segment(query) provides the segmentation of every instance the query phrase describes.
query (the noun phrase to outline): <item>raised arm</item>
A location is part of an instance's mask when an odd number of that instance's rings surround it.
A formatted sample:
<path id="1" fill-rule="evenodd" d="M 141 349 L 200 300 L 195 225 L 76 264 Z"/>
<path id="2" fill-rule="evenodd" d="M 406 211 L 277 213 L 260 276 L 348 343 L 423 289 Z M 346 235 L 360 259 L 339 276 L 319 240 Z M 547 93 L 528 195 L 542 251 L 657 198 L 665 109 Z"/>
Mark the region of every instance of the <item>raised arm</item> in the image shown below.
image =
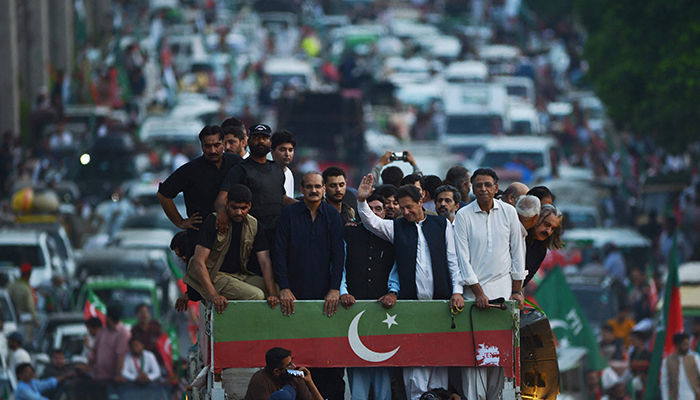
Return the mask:
<path id="1" fill-rule="evenodd" d="M 373 233 L 383 239 L 393 243 L 394 239 L 394 224 L 392 220 L 384 220 L 374 214 L 366 203 L 366 199 L 370 196 L 374 189 L 372 188 L 373 178 L 371 174 L 364 177 L 358 189 L 357 200 L 358 198 L 358 210 L 361 214 L 362 220 L 366 227 Z"/>

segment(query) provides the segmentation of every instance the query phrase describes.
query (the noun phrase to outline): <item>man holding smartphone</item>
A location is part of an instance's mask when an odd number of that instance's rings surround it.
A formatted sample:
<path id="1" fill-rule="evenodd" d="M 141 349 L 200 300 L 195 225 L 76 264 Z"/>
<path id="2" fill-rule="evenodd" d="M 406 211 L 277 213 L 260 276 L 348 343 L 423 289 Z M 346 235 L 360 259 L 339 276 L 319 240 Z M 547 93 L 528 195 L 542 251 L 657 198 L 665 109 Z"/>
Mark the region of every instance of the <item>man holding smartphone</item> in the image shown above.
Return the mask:
<path id="1" fill-rule="evenodd" d="M 266 366 L 261 370 L 255 373 L 250 380 L 245 397 L 246 400 L 269 400 L 273 394 L 279 391 L 284 391 L 286 396 L 280 396 L 283 398 L 288 398 L 291 400 L 293 393 L 296 400 L 323 400 L 323 398 L 318 390 L 311 377 L 309 370 L 304 367 L 296 367 L 290 351 L 279 347 L 275 347 L 267 351 L 265 356 L 266 362 Z M 303 376 L 297 376 L 300 372 Z"/>

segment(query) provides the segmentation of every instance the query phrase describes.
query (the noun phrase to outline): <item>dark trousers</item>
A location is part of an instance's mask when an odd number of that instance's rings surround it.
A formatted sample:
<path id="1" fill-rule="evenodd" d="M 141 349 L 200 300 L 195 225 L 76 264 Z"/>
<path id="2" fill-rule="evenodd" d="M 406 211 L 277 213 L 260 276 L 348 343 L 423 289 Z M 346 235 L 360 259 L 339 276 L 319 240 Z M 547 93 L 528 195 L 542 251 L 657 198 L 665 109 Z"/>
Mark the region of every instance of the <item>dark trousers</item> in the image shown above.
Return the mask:
<path id="1" fill-rule="evenodd" d="M 344 400 L 345 388 L 345 383 L 343 379 L 344 375 L 344 368 L 309 368 L 312 378 L 315 384 L 323 398 L 329 400 Z"/>

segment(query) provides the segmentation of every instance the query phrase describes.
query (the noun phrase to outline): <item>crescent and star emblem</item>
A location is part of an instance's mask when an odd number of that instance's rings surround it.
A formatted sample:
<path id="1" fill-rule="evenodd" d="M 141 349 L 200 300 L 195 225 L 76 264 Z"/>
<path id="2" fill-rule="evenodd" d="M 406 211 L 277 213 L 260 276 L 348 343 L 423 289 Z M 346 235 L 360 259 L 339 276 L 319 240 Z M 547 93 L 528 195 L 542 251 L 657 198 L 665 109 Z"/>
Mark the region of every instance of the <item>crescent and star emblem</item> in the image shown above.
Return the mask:
<path id="1" fill-rule="evenodd" d="M 396 352 L 400 349 L 400 345 L 393 350 L 385 353 L 376 352 L 369 349 L 363 344 L 359 336 L 358 331 L 359 320 L 366 310 L 363 310 L 353 319 L 349 327 L 348 334 L 348 340 L 351 348 L 356 355 L 362 359 L 369 362 L 382 362 L 387 360 L 396 354 Z M 387 313 L 387 319 L 381 322 L 387 323 L 389 330 L 392 325 L 399 325 L 395 321 L 396 315 L 391 316 Z"/>

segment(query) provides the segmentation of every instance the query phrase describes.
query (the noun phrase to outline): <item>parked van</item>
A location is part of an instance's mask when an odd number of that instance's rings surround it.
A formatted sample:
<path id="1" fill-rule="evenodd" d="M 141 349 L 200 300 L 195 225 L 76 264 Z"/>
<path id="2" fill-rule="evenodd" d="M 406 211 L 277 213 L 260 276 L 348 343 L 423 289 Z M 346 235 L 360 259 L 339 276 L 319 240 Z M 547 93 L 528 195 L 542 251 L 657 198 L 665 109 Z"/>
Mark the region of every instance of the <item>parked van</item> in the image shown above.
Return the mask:
<path id="1" fill-rule="evenodd" d="M 472 171 L 481 167 L 488 167 L 494 169 L 499 177 L 499 186 L 505 188 L 510 182 L 518 181 L 530 186 L 543 180 L 550 179 L 556 166 L 552 161 L 552 152 L 556 151 L 556 142 L 553 138 L 534 136 L 512 136 L 510 137 L 501 137 L 488 140 L 482 148 L 476 152 L 472 160 L 468 160 L 464 165 Z"/>
<path id="2" fill-rule="evenodd" d="M 513 104 L 523 103 L 528 104 L 534 107 L 535 103 L 535 89 L 534 84 L 531 78 L 519 76 L 497 76 L 492 80 L 496 83 L 502 84 L 506 89 L 509 101 Z"/>
<path id="3" fill-rule="evenodd" d="M 318 89 L 318 82 L 314 71 L 311 65 L 307 62 L 292 58 L 281 57 L 268 59 L 265 63 L 263 69 L 264 73 L 272 78 L 273 92 L 273 98 L 277 98 L 286 84 L 291 83 L 299 85 L 304 89 L 314 91 Z"/>
<path id="4" fill-rule="evenodd" d="M 508 119 L 510 120 L 511 128 L 511 134 L 516 135 L 539 135 L 543 133 L 538 114 L 536 109 L 532 106 L 526 103 L 522 103 L 518 104 L 511 104 L 508 111 Z"/>
<path id="5" fill-rule="evenodd" d="M 446 119 L 444 136 L 445 141 L 452 149 L 468 157 L 495 135 L 504 134 L 510 131 L 510 122 L 508 118 L 508 105 L 506 89 L 502 86 L 494 84 L 462 84 L 460 85 L 451 85 L 446 88 L 443 100 L 445 108 Z"/>

